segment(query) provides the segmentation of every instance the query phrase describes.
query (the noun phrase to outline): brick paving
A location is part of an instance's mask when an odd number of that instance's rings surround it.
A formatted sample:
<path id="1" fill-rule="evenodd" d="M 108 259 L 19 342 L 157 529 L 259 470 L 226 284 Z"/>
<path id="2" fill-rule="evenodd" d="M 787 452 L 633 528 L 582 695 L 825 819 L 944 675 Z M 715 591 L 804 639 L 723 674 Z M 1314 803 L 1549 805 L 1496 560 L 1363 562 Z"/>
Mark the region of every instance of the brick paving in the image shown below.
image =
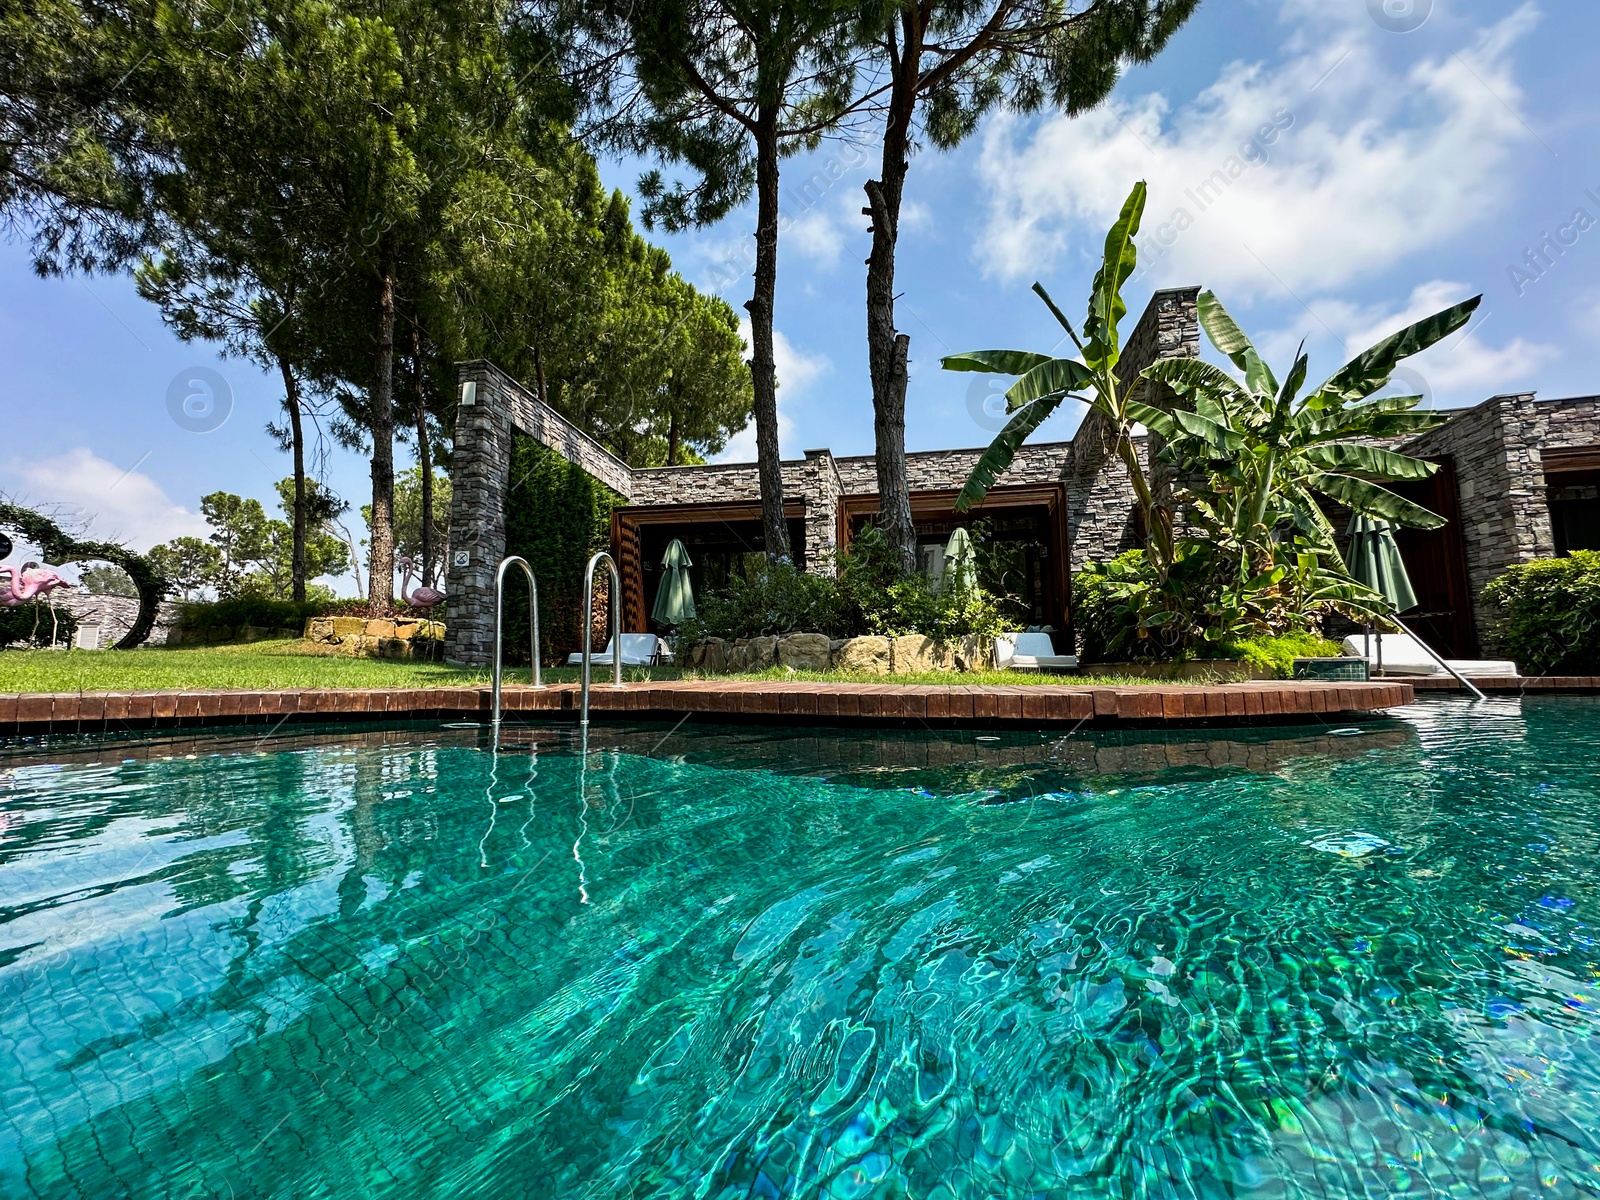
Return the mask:
<path id="1" fill-rule="evenodd" d="M 705 714 L 726 718 L 822 724 L 925 724 L 1027 727 L 1069 724 L 1255 723 L 1366 715 L 1413 702 L 1411 681 L 1386 680 L 1369 682 L 1254 682 L 1211 686 L 915 685 L 763 681 L 645 681 L 617 688 L 596 684 L 591 691 L 591 717 L 600 720 Z M 274 691 L 181 691 L 0 695 L 0 737 L 46 733 L 102 733 L 137 729 L 322 720 L 487 719 L 492 704 L 489 688 L 459 688 Z M 578 684 L 559 684 L 544 688 L 506 687 L 501 698 L 506 716 L 576 717 L 580 704 Z"/>

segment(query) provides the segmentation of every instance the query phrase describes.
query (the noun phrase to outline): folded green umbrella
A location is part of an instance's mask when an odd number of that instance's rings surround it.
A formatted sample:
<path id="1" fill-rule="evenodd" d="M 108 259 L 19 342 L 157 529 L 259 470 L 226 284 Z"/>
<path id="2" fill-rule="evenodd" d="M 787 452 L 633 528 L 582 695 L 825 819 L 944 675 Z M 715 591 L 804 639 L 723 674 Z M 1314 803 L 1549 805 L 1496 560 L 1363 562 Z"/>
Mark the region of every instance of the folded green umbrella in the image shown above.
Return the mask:
<path id="1" fill-rule="evenodd" d="M 944 574 L 941 587 L 953 596 L 963 595 L 976 589 L 976 552 L 968 531 L 963 527 L 958 527 L 952 533 L 944 549 Z"/>
<path id="2" fill-rule="evenodd" d="M 681 540 L 674 538 L 667 546 L 662 562 L 662 573 L 651 615 L 653 621 L 662 626 L 673 627 L 695 616 L 696 611 L 689 571 L 692 562 Z"/>
<path id="3" fill-rule="evenodd" d="M 1357 514 L 1353 516 L 1348 529 L 1350 540 L 1345 562 L 1353 578 L 1385 596 L 1398 614 L 1412 608 L 1419 603 L 1413 590 L 1391 527 L 1386 521 Z"/>

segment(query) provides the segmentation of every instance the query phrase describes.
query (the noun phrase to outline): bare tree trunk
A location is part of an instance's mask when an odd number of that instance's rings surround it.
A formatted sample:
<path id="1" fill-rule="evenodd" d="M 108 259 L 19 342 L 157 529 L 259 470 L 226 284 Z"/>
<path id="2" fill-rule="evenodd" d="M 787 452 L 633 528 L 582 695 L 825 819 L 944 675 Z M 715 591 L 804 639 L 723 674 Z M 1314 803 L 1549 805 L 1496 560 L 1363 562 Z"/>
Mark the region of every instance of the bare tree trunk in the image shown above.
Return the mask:
<path id="1" fill-rule="evenodd" d="M 873 391 L 876 472 L 880 499 L 879 527 L 900 553 L 904 570 L 915 567 L 915 531 L 911 513 L 905 454 L 905 408 L 909 336 L 895 329 L 894 310 L 895 254 L 904 183 L 908 165 L 910 123 L 915 108 L 922 47 L 921 19 L 916 10 L 902 9 L 902 52 L 896 62 L 882 149 L 881 178 L 864 184 L 870 206 L 862 211 L 872 218 L 872 247 L 867 263 L 866 298 L 870 374 Z"/>
<path id="2" fill-rule="evenodd" d="M 276 356 L 286 391 L 284 403 L 290 422 L 294 490 L 292 520 L 291 591 L 294 602 L 302 603 L 306 600 L 307 578 L 307 496 L 301 402 L 298 381 L 287 358 L 281 354 Z"/>
<path id="3" fill-rule="evenodd" d="M 369 395 L 369 427 L 373 441 L 371 470 L 372 494 L 368 590 L 370 602 L 375 609 L 387 609 L 394 604 L 393 453 L 393 360 L 395 325 L 395 284 L 392 266 L 386 261 L 380 271 L 374 373 Z"/>
<path id="4" fill-rule="evenodd" d="M 427 419 L 426 396 L 426 383 L 424 371 L 420 327 L 413 320 L 411 334 L 411 347 L 418 462 L 420 474 L 421 525 L 420 535 L 421 586 L 433 587 L 434 544 L 434 494 L 431 451 Z"/>
<path id="5" fill-rule="evenodd" d="M 534 355 L 538 398 L 545 404 L 549 404 L 545 371 L 540 345 L 536 340 L 533 347 Z"/>
<path id="6" fill-rule="evenodd" d="M 756 258 L 753 296 L 746 306 L 751 318 L 753 407 L 757 436 L 758 471 L 765 548 L 769 561 L 790 561 L 791 555 L 786 522 L 779 448 L 773 327 L 778 243 L 779 197 L 779 170 L 777 105 L 764 103 L 758 112 L 756 133 L 757 151 L 757 199 Z"/>
<path id="7" fill-rule="evenodd" d="M 665 465 L 670 466 L 677 465 L 680 444 L 679 423 L 677 413 L 675 409 L 670 415 L 669 420 L 667 457 Z"/>

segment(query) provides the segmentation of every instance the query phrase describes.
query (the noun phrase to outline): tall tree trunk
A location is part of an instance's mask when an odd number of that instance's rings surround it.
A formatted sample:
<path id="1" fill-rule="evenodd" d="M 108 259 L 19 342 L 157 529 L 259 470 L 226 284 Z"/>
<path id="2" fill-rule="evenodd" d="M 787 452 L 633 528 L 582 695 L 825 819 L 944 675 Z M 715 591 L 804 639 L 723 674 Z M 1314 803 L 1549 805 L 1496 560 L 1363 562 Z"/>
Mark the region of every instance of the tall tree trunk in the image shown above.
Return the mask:
<path id="1" fill-rule="evenodd" d="M 549 404 L 545 371 L 540 343 L 536 340 L 533 346 L 538 397 L 544 404 Z"/>
<path id="2" fill-rule="evenodd" d="M 380 269 L 374 371 L 369 397 L 369 424 L 373 442 L 371 469 L 372 493 L 368 590 L 370 602 L 375 609 L 387 609 L 394 604 L 393 453 L 393 359 L 395 327 L 395 283 L 392 265 L 386 260 Z"/>
<path id="3" fill-rule="evenodd" d="M 675 409 L 671 412 L 669 419 L 667 456 L 665 465 L 670 466 L 677 465 L 680 440 L 678 415 Z"/>
<path id="4" fill-rule="evenodd" d="M 307 578 L 307 492 L 304 459 L 304 439 L 300 393 L 298 383 L 287 357 L 279 353 L 277 360 L 286 390 L 284 405 L 289 417 L 290 424 L 294 490 L 292 520 L 291 591 L 294 602 L 302 603 L 306 600 Z"/>
<path id="5" fill-rule="evenodd" d="M 757 197 L 756 258 L 753 296 L 746 306 L 751 318 L 753 406 L 757 437 L 758 472 L 765 548 L 769 561 L 789 561 L 791 554 L 784 512 L 783 484 L 780 464 L 773 328 L 778 242 L 779 196 L 778 112 L 776 104 L 761 104 L 756 123 L 757 161 Z"/>
<path id="6" fill-rule="evenodd" d="M 431 450 L 427 420 L 426 390 L 420 326 L 413 320 L 411 332 L 411 349 L 418 462 L 420 475 L 421 522 L 419 553 L 421 557 L 420 571 L 422 587 L 433 587 L 434 539 L 434 495 Z"/>
<path id="7" fill-rule="evenodd" d="M 923 33 L 917 11 L 909 6 L 902 10 L 902 52 L 896 65 L 882 148 L 881 178 L 863 185 L 870 205 L 862 211 L 872 218 L 872 247 L 867 263 L 866 299 L 869 364 L 873 393 L 876 471 L 880 498 L 879 528 L 900 553 L 905 570 L 915 567 L 915 532 L 911 512 L 905 453 L 905 414 L 909 337 L 895 329 L 894 306 L 895 254 L 904 183 L 908 165 L 910 123 L 915 109 Z"/>

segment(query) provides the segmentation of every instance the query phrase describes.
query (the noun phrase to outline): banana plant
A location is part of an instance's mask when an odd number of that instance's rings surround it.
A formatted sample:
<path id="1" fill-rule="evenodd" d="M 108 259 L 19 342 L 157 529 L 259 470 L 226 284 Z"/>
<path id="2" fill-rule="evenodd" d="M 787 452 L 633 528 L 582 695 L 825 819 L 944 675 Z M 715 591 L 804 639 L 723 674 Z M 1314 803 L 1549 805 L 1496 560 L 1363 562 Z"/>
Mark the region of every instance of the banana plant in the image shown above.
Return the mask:
<path id="1" fill-rule="evenodd" d="M 1142 181 L 1134 186 L 1106 237 L 1102 263 L 1093 281 L 1082 337 L 1039 282 L 1032 286 L 1076 347 L 1079 358 L 1063 358 L 1026 350 L 980 350 L 945 356 L 940 363 L 945 370 L 980 372 L 1018 377 L 1005 394 L 1009 420 L 972 469 L 955 504 L 963 513 L 982 498 L 1011 463 L 1027 437 L 1067 399 L 1082 401 L 1109 423 L 1114 437 L 1114 449 L 1126 469 L 1147 531 L 1151 562 L 1163 579 L 1173 557 L 1171 513 L 1157 504 L 1134 438 L 1135 412 L 1145 409 L 1132 399 L 1137 379 L 1124 386 L 1115 373 L 1121 357 L 1119 324 L 1127 309 L 1120 290 L 1137 265 L 1136 238 L 1146 201 L 1147 185 Z"/>
<path id="2" fill-rule="evenodd" d="M 1309 394 L 1301 395 L 1309 367 L 1303 344 L 1282 384 L 1210 290 L 1199 295 L 1199 320 L 1209 339 L 1243 374 L 1242 382 L 1217 366 L 1192 358 L 1160 360 L 1144 370 L 1143 378 L 1168 385 L 1181 401 L 1168 412 L 1135 400 L 1127 413 L 1166 441 L 1165 458 L 1206 474 L 1208 483 L 1192 499 L 1191 507 L 1203 524 L 1228 533 L 1249 551 L 1241 569 L 1268 570 L 1277 537 L 1291 527 L 1342 573 L 1331 526 L 1317 497 L 1334 499 L 1356 512 L 1403 526 L 1438 528 L 1442 517 L 1384 487 L 1383 483 L 1423 479 L 1436 472 L 1436 465 L 1370 441 L 1423 432 L 1445 422 L 1443 414 L 1414 411 L 1421 396 L 1372 396 L 1388 382 L 1398 361 L 1425 349 L 1466 324 L 1482 296 L 1451 306 L 1399 331 L 1354 358 Z"/>

